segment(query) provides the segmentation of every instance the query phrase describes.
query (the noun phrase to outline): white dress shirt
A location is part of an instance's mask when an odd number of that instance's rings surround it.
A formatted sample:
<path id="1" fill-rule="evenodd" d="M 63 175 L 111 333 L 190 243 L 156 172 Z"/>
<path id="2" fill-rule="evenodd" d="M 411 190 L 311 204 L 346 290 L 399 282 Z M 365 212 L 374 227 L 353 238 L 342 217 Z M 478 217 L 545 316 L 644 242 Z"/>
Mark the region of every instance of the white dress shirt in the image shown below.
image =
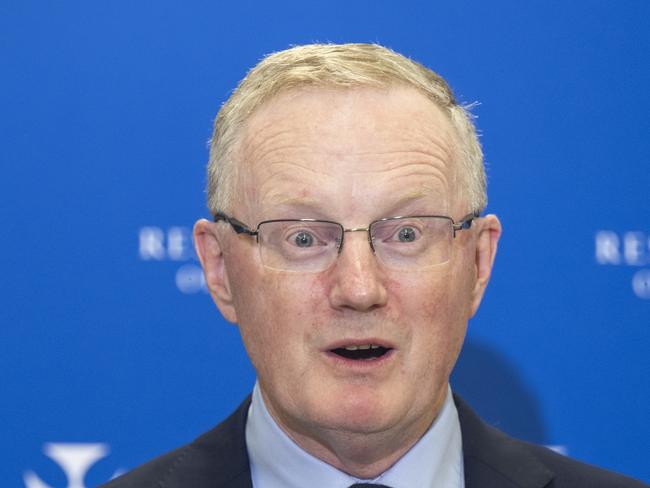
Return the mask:
<path id="1" fill-rule="evenodd" d="M 358 479 L 339 470 L 304 451 L 279 427 L 266 408 L 258 384 L 254 388 L 246 426 L 246 443 L 250 461 L 253 488 L 347 488 L 356 482 L 377 483 L 394 488 L 464 488 L 463 460 L 461 434 L 457 411 L 449 387 L 446 399 L 439 414 L 422 438 L 396 463 L 377 478 L 370 480 Z"/>

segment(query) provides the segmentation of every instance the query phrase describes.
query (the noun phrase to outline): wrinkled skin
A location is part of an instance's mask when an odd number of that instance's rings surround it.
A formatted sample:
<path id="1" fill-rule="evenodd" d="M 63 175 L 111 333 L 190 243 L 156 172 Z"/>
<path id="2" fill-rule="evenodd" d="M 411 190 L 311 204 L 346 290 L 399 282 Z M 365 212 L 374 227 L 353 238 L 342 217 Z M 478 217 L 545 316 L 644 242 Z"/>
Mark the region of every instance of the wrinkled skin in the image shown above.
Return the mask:
<path id="1" fill-rule="evenodd" d="M 236 235 L 227 224 L 198 221 L 195 227 L 195 241 L 213 299 L 226 319 L 239 325 L 244 343 L 256 371 L 266 405 L 282 429 L 307 451 L 343 471 L 362 478 L 376 477 L 404 454 L 425 433 L 445 399 L 449 375 L 460 351 L 469 318 L 476 312 L 488 281 L 500 232 L 500 223 L 493 214 L 477 219 L 471 229 L 457 233 L 449 263 L 408 273 L 386 269 L 371 252 L 365 233 L 347 233 L 344 249 L 332 267 L 320 273 L 293 273 L 271 270 L 261 265 L 256 240 L 244 235 Z M 455 162 L 456 138 L 447 117 L 432 102 L 412 88 L 396 87 L 390 89 L 358 88 L 341 90 L 308 88 L 281 93 L 261 107 L 247 123 L 235 153 L 240 166 L 237 181 L 238 201 L 227 211 L 252 227 L 265 218 L 318 218 L 339 221 L 346 227 L 364 227 L 377 218 L 409 214 L 446 214 L 457 220 L 471 211 L 458 188 Z M 338 360 L 329 349 L 348 343 L 378 343 L 392 346 L 391 354 L 380 361 L 358 365 Z"/>

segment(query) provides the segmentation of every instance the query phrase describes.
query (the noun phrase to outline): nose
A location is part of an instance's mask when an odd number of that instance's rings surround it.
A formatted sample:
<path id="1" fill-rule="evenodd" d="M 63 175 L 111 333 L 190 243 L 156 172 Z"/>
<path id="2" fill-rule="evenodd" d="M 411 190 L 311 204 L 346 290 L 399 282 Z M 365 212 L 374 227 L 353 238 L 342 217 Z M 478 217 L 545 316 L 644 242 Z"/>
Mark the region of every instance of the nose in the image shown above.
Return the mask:
<path id="1" fill-rule="evenodd" d="M 330 304 L 333 308 L 341 310 L 353 310 L 363 312 L 369 311 L 385 306 L 387 299 L 387 291 L 385 285 L 385 276 L 380 264 L 371 249 L 368 242 L 367 233 L 359 232 L 351 232 L 346 235 L 344 245 L 334 265 L 330 270 L 332 283 L 329 293 Z"/>

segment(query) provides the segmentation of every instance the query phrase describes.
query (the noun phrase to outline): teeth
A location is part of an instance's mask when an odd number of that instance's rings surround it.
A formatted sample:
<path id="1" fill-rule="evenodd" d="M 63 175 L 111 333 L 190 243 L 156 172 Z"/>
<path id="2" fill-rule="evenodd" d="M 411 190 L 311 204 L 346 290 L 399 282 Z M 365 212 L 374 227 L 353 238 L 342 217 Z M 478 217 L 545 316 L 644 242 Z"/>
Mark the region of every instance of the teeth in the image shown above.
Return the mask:
<path id="1" fill-rule="evenodd" d="M 366 345 L 353 346 L 355 345 L 346 346 L 345 349 L 350 351 L 359 350 L 378 349 L 380 346 L 373 344 L 364 344 Z"/>

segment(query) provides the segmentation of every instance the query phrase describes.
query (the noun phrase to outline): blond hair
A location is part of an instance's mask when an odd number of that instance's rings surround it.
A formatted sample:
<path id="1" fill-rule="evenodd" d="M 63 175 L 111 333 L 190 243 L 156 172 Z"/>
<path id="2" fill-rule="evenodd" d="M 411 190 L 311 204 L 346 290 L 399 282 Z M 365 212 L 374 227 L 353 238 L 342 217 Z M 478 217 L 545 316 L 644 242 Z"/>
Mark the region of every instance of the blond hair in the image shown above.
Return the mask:
<path id="1" fill-rule="evenodd" d="M 266 101 L 278 93 L 294 88 L 305 87 L 336 87 L 345 88 L 362 86 L 377 87 L 387 87 L 398 84 L 414 87 L 435 103 L 449 118 L 458 138 L 458 145 L 456 157 L 461 186 L 472 211 L 482 211 L 487 204 L 486 181 L 481 147 L 468 108 L 457 103 L 450 88 L 443 78 L 426 67 L 387 48 L 374 44 L 312 44 L 295 47 L 269 55 L 251 69 L 219 111 L 215 123 L 210 145 L 207 194 L 209 208 L 212 213 L 228 210 L 233 201 L 233 193 L 236 175 L 236 163 L 233 156 L 235 146 L 242 128 L 254 112 Z"/>

